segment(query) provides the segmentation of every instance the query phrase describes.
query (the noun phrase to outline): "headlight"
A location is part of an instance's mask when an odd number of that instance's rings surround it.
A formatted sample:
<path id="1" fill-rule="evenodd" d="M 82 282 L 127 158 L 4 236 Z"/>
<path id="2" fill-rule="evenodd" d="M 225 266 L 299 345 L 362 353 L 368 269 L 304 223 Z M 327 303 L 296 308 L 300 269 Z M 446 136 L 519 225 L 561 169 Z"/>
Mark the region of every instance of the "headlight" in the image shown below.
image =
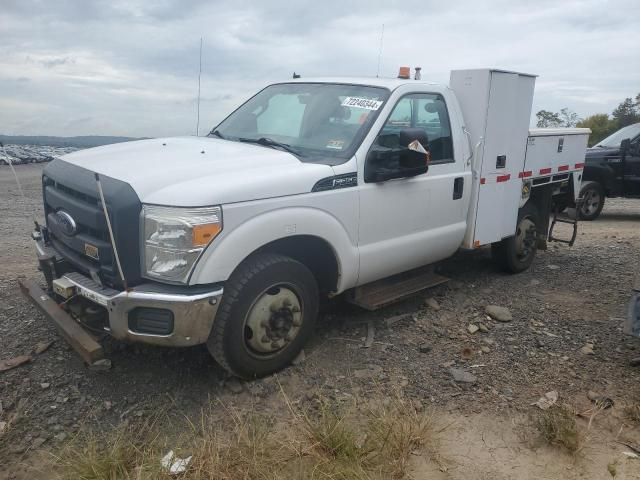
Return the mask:
<path id="1" fill-rule="evenodd" d="M 143 239 L 144 245 L 143 261 L 145 270 L 145 276 L 171 282 L 185 283 L 197 260 L 204 249 L 222 230 L 222 212 L 220 207 L 182 208 L 144 205 L 143 209 L 144 235 Z"/>

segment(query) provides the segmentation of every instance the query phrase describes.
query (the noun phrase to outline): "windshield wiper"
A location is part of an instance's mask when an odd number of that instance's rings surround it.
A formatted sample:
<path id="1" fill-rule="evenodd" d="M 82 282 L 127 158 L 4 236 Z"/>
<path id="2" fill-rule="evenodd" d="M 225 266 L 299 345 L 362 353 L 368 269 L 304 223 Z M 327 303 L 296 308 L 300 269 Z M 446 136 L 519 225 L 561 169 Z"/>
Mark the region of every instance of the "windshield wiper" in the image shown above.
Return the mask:
<path id="1" fill-rule="evenodd" d="M 221 139 L 225 139 L 226 137 L 217 130 L 212 130 L 209 135 L 214 135 Z"/>
<path id="2" fill-rule="evenodd" d="M 285 143 L 279 142 L 266 137 L 262 137 L 257 139 L 249 138 L 238 138 L 237 140 L 241 142 L 257 144 L 272 148 L 279 148 L 288 152 L 296 156 L 301 156 L 300 152 L 293 147 Z"/>

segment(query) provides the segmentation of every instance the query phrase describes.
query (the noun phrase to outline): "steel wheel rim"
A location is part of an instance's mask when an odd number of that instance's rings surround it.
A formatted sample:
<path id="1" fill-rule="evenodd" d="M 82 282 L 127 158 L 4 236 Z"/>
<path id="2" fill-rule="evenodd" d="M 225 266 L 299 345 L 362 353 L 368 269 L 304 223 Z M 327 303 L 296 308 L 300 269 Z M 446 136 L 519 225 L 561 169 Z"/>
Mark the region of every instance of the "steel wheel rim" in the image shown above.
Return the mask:
<path id="1" fill-rule="evenodd" d="M 592 189 L 590 189 L 585 192 L 582 208 L 582 213 L 587 216 L 591 215 L 595 213 L 599 207 L 600 201 L 600 194 Z"/>
<path id="2" fill-rule="evenodd" d="M 527 216 L 521 219 L 517 227 L 516 232 L 515 244 L 516 246 L 516 256 L 520 261 L 527 259 L 535 249 L 535 245 L 537 240 L 537 232 L 536 225 L 532 218 Z"/>
<path id="3" fill-rule="evenodd" d="M 251 355 L 261 357 L 270 357 L 282 351 L 299 335 L 304 315 L 303 303 L 300 296 L 293 285 L 283 283 L 279 283 L 266 288 L 254 301 L 245 316 L 243 327 L 244 341 L 244 347 Z"/>

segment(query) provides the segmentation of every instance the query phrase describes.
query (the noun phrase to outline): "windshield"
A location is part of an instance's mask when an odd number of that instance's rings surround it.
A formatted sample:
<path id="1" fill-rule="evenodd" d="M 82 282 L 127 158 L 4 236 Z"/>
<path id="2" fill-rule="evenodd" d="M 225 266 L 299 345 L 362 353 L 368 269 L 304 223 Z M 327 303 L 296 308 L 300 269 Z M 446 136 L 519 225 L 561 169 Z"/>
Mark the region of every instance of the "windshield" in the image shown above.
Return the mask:
<path id="1" fill-rule="evenodd" d="M 627 126 L 617 131 L 594 146 L 599 147 L 606 147 L 615 148 L 620 147 L 622 141 L 626 139 L 633 139 L 640 134 L 640 122 L 632 125 Z"/>
<path id="2" fill-rule="evenodd" d="M 293 153 L 302 161 L 326 161 L 334 165 L 351 157 L 372 125 L 389 94 L 388 89 L 366 86 L 317 83 L 290 83 L 270 85 L 250 99 L 217 126 L 211 134 L 228 140 L 252 142 L 273 148 L 281 147 Z"/>

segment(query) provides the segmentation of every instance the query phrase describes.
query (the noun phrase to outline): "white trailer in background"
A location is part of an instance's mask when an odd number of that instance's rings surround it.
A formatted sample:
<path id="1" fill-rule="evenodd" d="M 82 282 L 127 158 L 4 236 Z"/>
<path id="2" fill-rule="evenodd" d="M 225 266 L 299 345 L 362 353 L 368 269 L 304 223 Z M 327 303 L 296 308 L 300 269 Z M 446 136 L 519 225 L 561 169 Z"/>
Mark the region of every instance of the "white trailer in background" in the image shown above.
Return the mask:
<path id="1" fill-rule="evenodd" d="M 429 267 L 462 249 L 490 245 L 498 263 L 512 273 L 529 268 L 539 246 L 547 246 L 552 197 L 565 194 L 565 204 L 575 204 L 589 129 L 529 130 L 535 75 L 489 69 L 453 71 L 449 87 L 411 79 L 405 67 L 397 79 L 365 78 L 298 79 L 267 86 L 232 113 L 204 138 L 151 139 L 81 151 L 50 162 L 43 173 L 45 223 L 34 232 L 40 266 L 47 281 L 50 298 L 35 284 L 26 282 L 22 289 L 57 325 L 88 362 L 95 361 L 103 352 L 56 304 L 61 303 L 76 319 L 109 332 L 115 339 L 169 346 L 205 344 L 221 365 L 240 377 L 265 376 L 287 365 L 296 356 L 314 330 L 320 298 L 345 293 L 351 301 L 371 310 L 445 280 Z"/>

